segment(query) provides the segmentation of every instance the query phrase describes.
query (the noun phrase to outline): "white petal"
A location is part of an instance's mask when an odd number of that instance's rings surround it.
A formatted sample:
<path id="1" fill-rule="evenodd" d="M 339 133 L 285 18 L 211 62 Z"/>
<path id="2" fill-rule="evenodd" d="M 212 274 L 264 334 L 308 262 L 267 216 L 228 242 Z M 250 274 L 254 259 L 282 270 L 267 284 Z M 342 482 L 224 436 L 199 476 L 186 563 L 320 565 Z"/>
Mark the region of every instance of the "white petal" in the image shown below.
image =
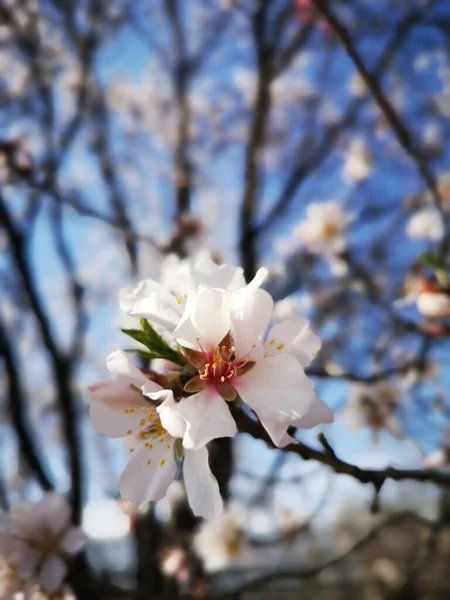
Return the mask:
<path id="1" fill-rule="evenodd" d="M 184 479 L 189 503 L 195 515 L 208 519 L 213 517 L 221 511 L 223 506 L 223 502 L 220 493 L 218 483 L 211 471 L 209 466 L 207 449 L 204 447 L 197 450 L 186 450 L 184 459 L 183 468 Z"/>
<path id="2" fill-rule="evenodd" d="M 177 468 L 173 448 L 174 439 L 167 435 L 165 438 L 151 439 L 152 448 L 146 448 L 143 442 L 138 446 L 120 478 L 119 487 L 122 498 L 138 505 L 151 501 L 158 501 L 164 497 L 168 487 L 175 477 Z M 166 448 L 169 443 L 171 448 Z"/>
<path id="3" fill-rule="evenodd" d="M 45 524 L 46 528 L 56 535 L 61 534 L 70 525 L 71 519 L 71 510 L 67 501 L 62 496 L 51 493 L 43 497 L 37 508 Z"/>
<path id="4" fill-rule="evenodd" d="M 234 342 L 237 354 L 241 357 L 247 356 L 251 359 L 256 360 L 261 357 L 261 352 L 260 343 L 266 332 L 272 316 L 274 303 L 272 298 L 269 293 L 261 289 L 254 289 L 244 288 L 232 294 L 232 310 L 231 317 Z M 252 349 L 254 346 L 259 347 L 259 351 L 257 355 Z"/>
<path id="5" fill-rule="evenodd" d="M 236 424 L 225 401 L 220 397 L 214 389 L 208 387 L 208 389 L 183 399 L 173 407 L 173 411 L 177 411 L 184 419 L 186 423 L 186 430 L 183 441 L 184 448 L 193 449 L 197 449 L 205 445 L 213 439 L 221 437 L 234 437 L 237 432 Z"/>
<path id="6" fill-rule="evenodd" d="M 30 578 L 42 556 L 41 552 L 28 546 L 25 542 L 18 541 L 15 545 L 8 557 L 12 564 L 16 567 L 20 577 L 25 580 Z"/>
<path id="7" fill-rule="evenodd" d="M 44 590 L 48 592 L 54 592 L 61 586 L 67 572 L 67 565 L 58 555 L 51 555 L 44 563 L 40 569 L 39 578 L 39 583 Z"/>
<path id="8" fill-rule="evenodd" d="M 266 347 L 268 352 L 275 355 L 281 352 L 289 353 L 297 359 L 303 367 L 308 366 L 319 350 L 321 345 L 320 338 L 311 331 L 307 320 L 300 318 L 289 318 L 272 327 L 268 335 L 268 340 Z"/>
<path id="9" fill-rule="evenodd" d="M 270 358 L 263 359 L 257 362 L 253 368 L 242 376 L 232 381 L 233 385 L 237 390 L 244 401 L 256 412 L 259 417 L 281 422 L 298 419 L 305 415 L 316 398 L 313 383 L 306 375 L 296 359 L 288 354 L 284 354 Z"/>
<path id="10" fill-rule="evenodd" d="M 167 432 L 176 439 L 184 437 L 186 430 L 186 422 L 177 410 L 174 410 L 177 405 L 174 399 L 172 391 L 166 389 L 167 394 L 163 403 L 156 409 L 159 414 L 162 425 Z"/>
<path id="11" fill-rule="evenodd" d="M 269 272 L 266 268 L 262 267 L 263 268 L 259 268 L 254 277 L 249 283 L 247 287 L 251 289 L 255 289 L 260 287 L 264 282 L 267 279 Z"/>
<path id="12" fill-rule="evenodd" d="M 329 424 L 334 422 L 334 416 L 332 411 L 324 401 L 317 397 L 316 397 L 306 414 L 301 418 L 290 423 L 294 427 L 302 429 L 309 429 L 315 427 L 320 424 Z"/>
<path id="13" fill-rule="evenodd" d="M 86 542 L 86 536 L 80 528 L 75 527 L 71 527 L 64 536 L 61 540 L 59 547 L 62 552 L 68 555 L 74 555 L 78 553 L 82 549 Z"/>
<path id="14" fill-rule="evenodd" d="M 180 298 L 170 292 L 158 283 L 159 287 L 157 291 L 153 291 L 150 295 L 135 302 L 134 306 L 130 313 L 133 316 L 146 318 L 153 323 L 162 327 L 170 332 L 174 330 L 181 317 L 183 310 L 183 297 Z"/>
<path id="15" fill-rule="evenodd" d="M 230 295 L 221 290 L 213 289 L 202 287 L 195 294 L 191 294 L 188 299 L 185 312 L 181 321 L 174 332 L 174 337 L 180 345 L 192 348 L 198 348 L 200 344 L 204 348 L 213 348 L 221 342 L 230 329 L 230 312 L 231 306 L 230 299 Z"/>
<path id="16" fill-rule="evenodd" d="M 93 386 L 94 390 L 91 391 L 92 399 L 90 407 L 90 417 L 96 431 L 101 434 L 111 437 L 124 437 L 131 434 L 127 432 L 137 432 L 139 428 L 139 422 L 142 417 L 141 413 L 145 411 L 154 410 L 150 404 L 137 389 L 124 382 L 115 381 L 107 384 L 101 384 L 102 387 Z"/>
<path id="17" fill-rule="evenodd" d="M 136 367 L 126 354 L 123 351 L 119 350 L 110 354 L 107 358 L 107 366 L 108 370 L 114 373 L 128 377 L 139 386 L 144 385 L 148 379 L 141 370 Z"/>
<path id="18" fill-rule="evenodd" d="M 292 424 L 288 421 L 281 422 L 268 418 L 260 417 L 260 421 L 268 433 L 276 447 L 281 448 L 285 447 L 287 445 L 296 441 L 293 437 L 288 434 L 287 431 L 288 427 Z"/>
<path id="19" fill-rule="evenodd" d="M 217 288 L 229 291 L 232 291 L 241 287 L 245 286 L 245 281 L 242 268 L 238 268 L 227 264 L 218 265 L 209 257 L 203 257 L 196 261 L 191 269 L 193 280 L 196 287 L 200 285 L 205 285 L 211 288 Z"/>

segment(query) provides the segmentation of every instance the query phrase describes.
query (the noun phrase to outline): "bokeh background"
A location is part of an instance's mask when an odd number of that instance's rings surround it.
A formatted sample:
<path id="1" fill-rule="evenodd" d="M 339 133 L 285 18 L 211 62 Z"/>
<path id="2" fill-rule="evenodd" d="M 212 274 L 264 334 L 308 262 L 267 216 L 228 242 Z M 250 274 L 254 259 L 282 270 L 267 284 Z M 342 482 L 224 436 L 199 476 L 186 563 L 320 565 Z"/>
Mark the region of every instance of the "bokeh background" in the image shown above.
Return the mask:
<path id="1" fill-rule="evenodd" d="M 450 127 L 450 4 L 445 0 L 23 0 L 0 1 L 0 501 L 4 510 L 17 498 L 39 498 L 45 489 L 65 492 L 90 541 L 71 578 L 78 598 L 149 598 L 186 596 L 245 598 L 345 598 L 446 598 L 450 596 L 447 471 L 449 408 L 449 328 L 444 315 L 432 320 L 402 299 L 431 275 L 420 256 L 427 251 L 447 262 L 446 230 L 436 233 L 436 223 L 447 224 L 450 201 L 450 158 L 447 145 Z M 127 345 L 118 304 L 119 288 L 157 275 L 168 254 L 190 257 L 207 248 L 217 260 L 242 265 L 249 280 L 261 264 L 271 271 L 266 287 L 276 297 L 278 317 L 307 316 L 324 343 L 310 370 L 320 396 L 335 410 L 336 423 L 298 434 L 300 453 L 277 451 L 246 434 L 214 443 L 210 457 L 228 505 L 223 517 L 204 525 L 189 513 L 181 482 L 174 482 L 167 499 L 139 511 L 118 499 L 117 483 L 127 455 L 119 442 L 98 436 L 89 422 L 87 385 L 106 377 L 105 358 L 110 351 Z M 298 231 L 310 204 L 336 201 L 349 220 L 340 253 L 312 252 Z M 410 225 L 412 217 L 436 210 L 430 227 Z"/>

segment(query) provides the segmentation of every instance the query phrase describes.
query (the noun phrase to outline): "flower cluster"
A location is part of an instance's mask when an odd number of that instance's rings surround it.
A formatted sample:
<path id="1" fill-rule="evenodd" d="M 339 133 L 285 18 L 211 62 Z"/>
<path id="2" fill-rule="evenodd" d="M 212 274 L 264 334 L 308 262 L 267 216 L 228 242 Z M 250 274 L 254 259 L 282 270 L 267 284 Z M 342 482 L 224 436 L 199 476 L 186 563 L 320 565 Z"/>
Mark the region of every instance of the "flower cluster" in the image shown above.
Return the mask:
<path id="1" fill-rule="evenodd" d="M 39 589 L 47 593 L 52 593 L 60 590 L 68 570 L 67 562 L 81 550 L 85 542 L 85 537 L 80 529 L 71 525 L 70 509 L 66 501 L 60 496 L 50 493 L 34 504 L 27 502 L 18 502 L 13 504 L 9 512 L 0 518 L 0 550 L 2 569 L 1 576 L 2 586 L 8 589 L 5 597 L 12 598 L 15 592 Z"/>
<path id="2" fill-rule="evenodd" d="M 92 421 L 97 431 L 109 437 L 125 437 L 131 458 L 120 479 L 119 487 L 123 498 L 139 504 L 162 499 L 181 465 L 190 506 L 196 515 L 211 518 L 222 509 L 222 501 L 217 483 L 209 468 L 207 444 L 216 438 L 235 436 L 238 430 L 229 406 L 241 401 L 254 412 L 276 446 L 281 447 L 295 440 L 288 434 L 288 427 L 310 428 L 333 420 L 332 411 L 314 394 L 314 385 L 303 371 L 320 348 L 320 341 L 303 318 L 291 318 L 273 325 L 274 302 L 269 293 L 260 288 L 267 274 L 266 269 L 260 269 L 252 281 L 246 285 L 242 269 L 214 263 L 208 256 L 200 255 L 192 261 L 182 261 L 172 256 L 163 264 L 161 281 L 144 280 L 136 288 L 123 290 L 120 299 L 121 309 L 129 315 L 140 318 L 141 329 L 124 331 L 148 350 L 139 352 L 145 361 L 164 359 L 169 366 L 162 372 L 136 366 L 124 351 L 116 351 L 108 357 L 107 368 L 118 376 L 115 381 L 98 383 L 90 387 Z"/>

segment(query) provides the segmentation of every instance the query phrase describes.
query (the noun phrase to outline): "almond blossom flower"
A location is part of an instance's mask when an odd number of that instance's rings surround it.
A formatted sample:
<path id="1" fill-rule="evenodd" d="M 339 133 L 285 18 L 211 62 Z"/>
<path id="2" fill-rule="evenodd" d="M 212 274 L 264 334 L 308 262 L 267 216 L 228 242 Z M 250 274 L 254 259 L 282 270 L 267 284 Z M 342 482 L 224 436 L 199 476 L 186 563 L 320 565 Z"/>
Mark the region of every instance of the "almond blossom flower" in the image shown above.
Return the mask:
<path id="1" fill-rule="evenodd" d="M 343 179 L 348 183 L 360 183 L 369 176 L 373 169 L 373 161 L 370 153 L 366 145 L 362 139 L 353 139 L 350 145 L 345 160 L 343 168 Z"/>
<path id="2" fill-rule="evenodd" d="M 223 512 L 212 519 L 201 524 L 197 532 L 194 537 L 194 548 L 197 554 L 202 560 L 205 571 L 210 572 L 218 571 L 225 568 L 238 558 L 241 553 L 245 550 L 245 544 L 243 532 L 243 527 L 244 515 L 237 505 L 230 504 Z"/>
<path id="3" fill-rule="evenodd" d="M 333 418 L 330 408 L 315 396 L 313 382 L 305 375 L 304 368 L 312 359 L 320 347 L 320 342 L 303 319 L 290 319 L 273 326 L 263 341 L 273 314 L 273 299 L 267 292 L 260 289 L 244 288 L 230 294 L 223 290 L 200 287 L 197 292 L 190 294 L 183 317 L 174 332 L 174 336 L 191 365 L 197 372 L 185 385 L 184 390 L 192 395 L 169 407 L 163 412 L 158 408 L 163 426 L 173 434 L 171 419 L 174 413 L 182 417 L 186 424 L 183 442 L 185 448 L 200 448 L 216 437 L 233 437 L 236 433 L 236 425 L 227 404 L 239 397 L 254 411 L 276 445 L 281 447 L 294 440 L 285 432 L 289 426 L 309 428 L 323 422 L 332 422 Z"/>
<path id="4" fill-rule="evenodd" d="M 345 212 L 340 204 L 336 200 L 323 203 L 312 203 L 307 206 L 306 215 L 306 219 L 298 225 L 295 230 L 295 234 L 303 245 L 305 245 L 310 252 L 328 257 L 334 256 L 343 252 L 347 247 L 346 232 L 348 227 L 353 220 L 353 216 Z"/>
<path id="5" fill-rule="evenodd" d="M 443 237 L 445 233 L 445 227 L 441 215 L 435 207 L 426 207 L 412 215 L 407 224 L 406 230 L 409 237 L 415 239 L 427 239 L 432 241 L 439 242 Z"/>
<path id="6" fill-rule="evenodd" d="M 398 439 L 402 439 L 404 437 L 395 414 L 401 400 L 401 391 L 388 382 L 380 382 L 372 385 L 364 384 L 353 384 L 351 394 L 346 409 L 346 414 L 351 428 L 358 428 L 366 426 L 371 430 L 373 444 L 378 443 L 380 431 L 385 429 Z"/>
<path id="7" fill-rule="evenodd" d="M 246 286 L 243 269 L 225 264 L 217 265 L 210 257 L 208 253 L 201 252 L 193 260 L 181 260 L 175 255 L 168 256 L 161 266 L 161 282 L 150 279 L 142 280 L 135 289 L 126 288 L 121 291 L 120 298 L 121 310 L 129 315 L 146 318 L 151 322 L 172 334 L 182 317 L 188 295 L 200 285 L 206 285 L 212 288 L 220 288 L 230 292 Z M 260 269 L 253 280 L 249 285 L 253 287 L 259 287 L 267 275 L 267 269 Z"/>
<path id="8" fill-rule="evenodd" d="M 46 495 L 36 505 L 28 502 L 20 502 L 13 504 L 10 511 L 5 517 L 8 534 L 2 541 L 2 552 L 16 571 L 21 580 L 25 581 L 34 580 L 45 592 L 54 592 L 61 587 L 67 572 L 67 562 L 81 550 L 85 542 L 85 537 L 80 529 L 71 525 L 70 507 L 64 498 L 55 494 L 51 493 Z"/>
<path id="9" fill-rule="evenodd" d="M 399 308 L 413 304 L 415 304 L 418 311 L 428 319 L 444 319 L 450 317 L 450 294 L 448 290 L 443 288 L 438 281 L 430 280 L 423 277 L 415 279 L 410 279 L 406 284 L 405 288 L 408 293 L 402 298 L 396 301 L 394 305 Z"/>
<path id="10" fill-rule="evenodd" d="M 150 379 L 129 360 L 125 353 L 117 350 L 107 358 L 107 368 L 119 376 L 115 381 L 99 383 L 90 387 L 90 391 L 92 399 L 90 413 L 93 424 L 98 433 L 114 438 L 125 437 L 131 457 L 119 481 L 119 488 L 123 498 L 137 504 L 160 500 L 164 497 L 169 486 L 177 474 L 177 463 L 176 446 L 177 438 L 184 437 L 186 426 L 184 421 L 170 413 L 171 431 L 172 435 L 165 429 L 162 422 L 166 412 L 172 409 L 175 402 L 172 390 L 165 390 L 158 384 Z M 183 473 L 188 499 L 194 514 L 208 518 L 221 511 L 222 501 L 217 482 L 210 470 L 208 460 L 208 451 L 204 446 L 197 449 L 185 451 L 183 461 Z M 144 396 L 142 391 L 149 397 L 150 401 Z"/>

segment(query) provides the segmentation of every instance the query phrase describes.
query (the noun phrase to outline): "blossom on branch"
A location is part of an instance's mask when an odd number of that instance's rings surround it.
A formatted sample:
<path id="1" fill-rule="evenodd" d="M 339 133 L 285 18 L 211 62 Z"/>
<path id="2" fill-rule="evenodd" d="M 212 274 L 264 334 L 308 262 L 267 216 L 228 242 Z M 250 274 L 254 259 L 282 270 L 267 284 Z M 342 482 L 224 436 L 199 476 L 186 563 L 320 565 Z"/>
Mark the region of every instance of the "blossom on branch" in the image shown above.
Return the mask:
<path id="1" fill-rule="evenodd" d="M 248 287 L 229 294 L 223 290 L 200 287 L 196 293 L 190 295 L 183 318 L 174 332 L 174 336 L 195 373 L 184 386 L 184 391 L 193 394 L 170 407 L 162 421 L 174 411 L 186 421 L 186 431 L 183 441 L 185 448 L 198 448 L 218 437 L 233 437 L 237 427 L 226 404 L 240 398 L 254 411 L 276 445 L 281 447 L 294 440 L 286 433 L 288 427 L 310 428 L 320 423 L 333 421 L 332 411 L 315 395 L 313 382 L 305 375 L 304 369 L 311 361 L 320 347 L 320 342 L 304 319 L 289 319 L 268 329 L 273 313 L 273 299 L 266 291 Z M 168 431 L 172 425 L 167 421 Z"/>
<path id="2" fill-rule="evenodd" d="M 139 505 L 152 501 L 158 501 L 164 497 L 169 486 L 176 477 L 178 460 L 183 460 L 183 473 L 189 502 L 194 513 L 207 519 L 221 510 L 222 502 L 217 482 L 209 469 L 207 448 L 203 447 L 195 450 L 185 450 L 183 458 L 177 456 L 177 438 L 184 436 L 186 427 L 183 421 L 171 415 L 170 420 L 175 435 L 169 434 L 162 424 L 162 419 L 175 403 L 172 391 L 164 389 L 135 366 L 123 352 L 117 351 L 108 357 L 107 365 L 109 370 L 119 376 L 115 381 L 99 383 L 90 387 L 91 398 L 90 417 L 98 433 L 114 438 L 125 438 L 131 457 L 120 479 L 119 488 L 123 498 Z"/>
<path id="3" fill-rule="evenodd" d="M 427 207 L 420 210 L 410 217 L 407 224 L 406 230 L 409 237 L 413 239 L 427 239 L 436 242 L 440 242 L 445 233 L 445 225 L 439 212 L 435 207 Z"/>
<path id="4" fill-rule="evenodd" d="M 9 513 L 3 516 L 0 544 L 0 553 L 4 556 L 22 582 L 32 582 L 37 584 L 46 592 L 52 593 L 60 589 L 66 576 L 68 568 L 67 563 L 74 556 L 79 553 L 85 543 L 85 537 L 80 529 L 71 525 L 70 507 L 63 497 L 53 494 L 47 494 L 38 503 L 20 502 L 13 504 Z"/>
<path id="5" fill-rule="evenodd" d="M 346 213 L 340 204 L 336 200 L 323 203 L 312 203 L 307 206 L 306 215 L 306 219 L 298 225 L 295 230 L 295 234 L 301 242 L 311 253 L 321 255 L 325 257 L 332 257 L 341 254 L 347 247 L 347 239 L 346 235 L 348 227 L 354 219 L 353 215 Z"/>
<path id="6" fill-rule="evenodd" d="M 150 279 L 141 281 L 134 289 L 126 288 L 121 291 L 120 298 L 120 305 L 123 312 L 136 317 L 143 317 L 149 319 L 152 323 L 170 334 L 175 330 L 182 316 L 189 293 L 201 285 L 233 291 L 246 286 L 243 269 L 226 264 L 218 265 L 211 259 L 208 253 L 201 252 L 193 260 L 180 260 L 176 255 L 170 255 L 162 262 L 160 282 Z M 258 287 L 263 282 L 267 275 L 267 269 L 260 269 L 249 286 Z"/>

